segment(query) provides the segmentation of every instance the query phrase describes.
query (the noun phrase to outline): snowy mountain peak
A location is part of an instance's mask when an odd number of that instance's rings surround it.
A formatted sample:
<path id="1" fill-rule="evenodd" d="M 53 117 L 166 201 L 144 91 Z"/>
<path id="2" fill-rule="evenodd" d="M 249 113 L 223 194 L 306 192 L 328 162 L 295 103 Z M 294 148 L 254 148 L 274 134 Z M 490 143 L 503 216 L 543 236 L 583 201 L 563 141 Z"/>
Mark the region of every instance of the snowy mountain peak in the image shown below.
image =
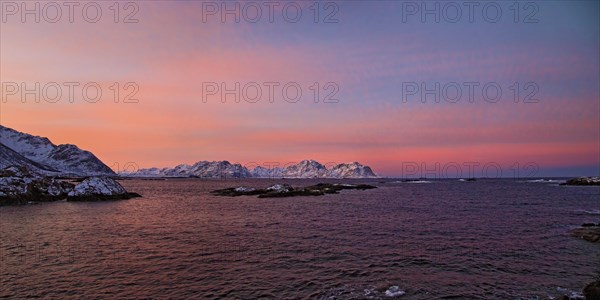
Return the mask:
<path id="1" fill-rule="evenodd" d="M 257 166 L 251 171 L 252 177 L 259 178 L 278 178 L 283 177 L 283 171 L 280 167 L 269 168 L 261 166 Z"/>
<path id="2" fill-rule="evenodd" d="M 113 171 L 90 152 L 81 149 L 75 145 L 69 144 L 55 145 L 47 138 L 20 132 L 0 125 L 0 143 L 5 147 L 0 147 L 0 155 L 3 159 L 0 166 L 10 163 L 10 164 L 21 165 L 30 168 L 35 172 L 51 175 L 67 175 L 80 176 L 103 175 L 116 175 Z"/>
<path id="3" fill-rule="evenodd" d="M 303 160 L 296 164 L 285 167 L 282 173 L 283 177 L 296 178 L 312 178 L 325 177 L 327 170 L 325 166 L 314 160 Z"/>
<path id="4" fill-rule="evenodd" d="M 56 147 L 49 139 L 20 132 L 10 128 L 0 125 L 0 142 L 18 153 L 34 161 L 43 160 L 47 155 L 51 151 Z"/>
<path id="5" fill-rule="evenodd" d="M 141 169 L 134 173 L 121 173 L 125 176 L 146 177 L 190 177 L 213 178 L 243 178 L 252 177 L 252 175 L 246 168 L 239 164 L 232 164 L 227 161 L 199 161 L 192 165 L 182 164 L 172 168 L 157 169 L 157 168 Z"/>
<path id="6" fill-rule="evenodd" d="M 122 173 L 123 176 L 144 177 L 190 177 L 213 178 L 317 178 L 372 178 L 377 176 L 368 166 L 364 166 L 357 162 L 343 164 L 339 164 L 330 169 L 328 169 L 320 163 L 314 160 L 303 160 L 295 164 L 288 165 L 284 167 L 275 167 L 271 168 L 264 166 L 257 166 L 250 171 L 244 166 L 238 163 L 232 164 L 227 161 L 200 161 L 191 166 L 183 164 L 172 168 L 167 168 L 161 169 L 157 168 L 141 169 L 134 173 Z"/>
<path id="7" fill-rule="evenodd" d="M 328 171 L 328 177 L 339 178 L 366 178 L 377 177 L 377 175 L 373 172 L 371 168 L 363 165 L 357 162 L 339 164 L 335 166 Z"/>

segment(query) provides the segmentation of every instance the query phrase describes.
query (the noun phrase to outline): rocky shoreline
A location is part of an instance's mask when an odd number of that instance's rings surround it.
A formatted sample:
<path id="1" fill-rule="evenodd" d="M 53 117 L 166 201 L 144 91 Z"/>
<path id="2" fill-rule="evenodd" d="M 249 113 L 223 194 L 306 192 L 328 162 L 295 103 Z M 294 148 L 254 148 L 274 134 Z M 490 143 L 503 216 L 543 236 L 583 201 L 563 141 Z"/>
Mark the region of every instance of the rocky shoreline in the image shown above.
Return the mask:
<path id="1" fill-rule="evenodd" d="M 67 196 L 67 201 L 98 201 L 119 200 L 123 200 L 140 197 L 142 196 L 138 194 L 126 191 L 117 181 L 107 177 L 90 177 L 85 179 L 71 190 Z"/>
<path id="2" fill-rule="evenodd" d="M 565 182 L 566 183 L 562 183 L 559 185 L 576 186 L 600 186 L 600 177 L 579 177 L 577 178 L 570 179 Z"/>
<path id="3" fill-rule="evenodd" d="M 258 198 L 276 198 L 302 196 L 321 196 L 327 194 L 337 194 L 342 190 L 348 189 L 353 190 L 364 190 L 378 188 L 374 186 L 365 184 L 340 184 L 320 183 L 315 185 L 299 188 L 295 188 L 287 184 L 276 184 L 264 189 L 253 188 L 249 187 L 240 187 L 215 190 L 210 193 L 214 195 L 234 197 L 241 196 L 258 196 Z"/>
<path id="4" fill-rule="evenodd" d="M 592 223 L 585 223 L 580 227 L 572 230 L 571 233 L 572 236 L 580 238 L 590 242 L 600 243 L 600 223 L 596 224 Z"/>
<path id="5" fill-rule="evenodd" d="M 79 183 L 47 176 L 42 176 L 21 166 L 10 166 L 0 170 L 0 206 L 7 205 L 21 205 L 42 202 L 49 202 L 62 200 L 73 201 L 100 201 L 129 199 L 142 196 L 138 194 L 127 192 L 119 183 L 108 177 L 94 177 L 82 178 Z"/>
<path id="6" fill-rule="evenodd" d="M 589 242 L 600 243 L 600 223 L 584 223 L 578 228 L 574 229 L 570 231 L 571 236 L 575 237 L 580 238 Z M 555 298 L 555 300 L 600 300 L 600 279 L 598 279 L 590 283 L 585 286 L 582 291 L 584 298 L 578 297 L 570 297 L 565 295 Z"/>

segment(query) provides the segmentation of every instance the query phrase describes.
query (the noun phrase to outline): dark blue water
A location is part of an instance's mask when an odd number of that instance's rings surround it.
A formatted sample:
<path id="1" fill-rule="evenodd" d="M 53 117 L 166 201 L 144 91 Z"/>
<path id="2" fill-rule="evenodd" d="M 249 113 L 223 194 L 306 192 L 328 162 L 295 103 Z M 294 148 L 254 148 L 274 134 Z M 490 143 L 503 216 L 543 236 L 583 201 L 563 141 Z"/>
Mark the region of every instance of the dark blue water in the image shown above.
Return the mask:
<path id="1" fill-rule="evenodd" d="M 131 180 L 121 182 L 128 190 L 141 193 L 145 198 L 103 203 L 76 203 L 60 202 L 18 207 L 0 207 L 0 297 L 13 298 L 232 298 L 387 299 L 385 291 L 394 285 L 406 293 L 397 299 L 547 299 L 551 296 L 579 291 L 600 273 L 600 246 L 569 236 L 568 231 L 584 222 L 600 222 L 600 187 L 565 187 L 552 183 L 533 183 L 515 180 L 480 180 L 476 182 L 440 181 L 422 184 L 372 180 L 358 181 L 378 185 L 379 189 L 363 191 L 343 191 L 338 195 L 273 199 L 215 197 L 208 194 L 210 190 L 241 185 L 261 187 L 283 180 L 236 180 L 226 181 L 180 180 L 156 181 Z M 316 180 L 284 180 L 293 185 L 310 185 Z"/>

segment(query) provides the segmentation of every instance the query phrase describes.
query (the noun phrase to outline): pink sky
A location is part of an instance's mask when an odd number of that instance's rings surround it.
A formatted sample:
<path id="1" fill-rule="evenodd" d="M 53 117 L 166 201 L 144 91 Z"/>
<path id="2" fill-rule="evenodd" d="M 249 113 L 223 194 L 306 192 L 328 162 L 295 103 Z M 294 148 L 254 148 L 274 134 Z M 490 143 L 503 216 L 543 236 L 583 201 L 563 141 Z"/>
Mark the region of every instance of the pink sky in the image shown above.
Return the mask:
<path id="1" fill-rule="evenodd" d="M 154 2 L 140 5 L 137 24 L 114 23 L 107 17 L 95 25 L 84 22 L 47 24 L 23 23 L 14 20 L 1 24 L 0 82 L 35 83 L 98 82 L 103 88 L 103 97 L 98 103 L 87 103 L 79 96 L 70 104 L 64 97 L 58 103 L 36 102 L 31 98 L 24 104 L 15 95 L 0 104 L 0 124 L 17 130 L 48 137 L 55 143 L 70 143 L 93 152 L 108 165 L 117 166 L 131 161 L 142 167 L 163 167 L 203 160 L 227 160 L 244 164 L 271 162 L 288 163 L 310 158 L 324 163 L 358 161 L 371 166 L 382 175 L 400 175 L 403 163 L 496 162 L 504 166 L 533 162 L 545 168 L 600 166 L 600 110 L 598 84 L 598 38 L 593 31 L 572 33 L 553 29 L 547 22 L 520 29 L 513 24 L 492 27 L 471 25 L 450 29 L 428 24 L 411 24 L 410 30 L 364 20 L 351 3 L 341 6 L 340 24 L 264 24 L 201 22 L 197 4 L 178 2 Z M 502 86 L 504 98 L 498 103 L 488 103 L 480 99 L 474 103 L 422 103 L 415 99 L 406 103 L 401 102 L 401 82 L 447 82 L 496 81 Z M 227 83 L 298 82 L 303 89 L 303 98 L 297 103 L 287 103 L 278 96 L 274 104 L 263 100 L 257 103 L 220 103 L 216 97 L 202 103 L 202 82 Z M 537 82 L 539 103 L 513 103 L 509 86 L 514 82 Z M 114 82 L 134 82 L 139 86 L 138 103 L 114 103 L 109 86 Z M 339 86 L 338 103 L 314 103 L 309 87 L 314 83 L 334 82 Z M 464 36 L 477 36 L 481 41 L 460 41 Z M 581 21 L 586 25 L 599 23 L 594 19 Z M 570 24 L 572 15 L 561 21 Z"/>

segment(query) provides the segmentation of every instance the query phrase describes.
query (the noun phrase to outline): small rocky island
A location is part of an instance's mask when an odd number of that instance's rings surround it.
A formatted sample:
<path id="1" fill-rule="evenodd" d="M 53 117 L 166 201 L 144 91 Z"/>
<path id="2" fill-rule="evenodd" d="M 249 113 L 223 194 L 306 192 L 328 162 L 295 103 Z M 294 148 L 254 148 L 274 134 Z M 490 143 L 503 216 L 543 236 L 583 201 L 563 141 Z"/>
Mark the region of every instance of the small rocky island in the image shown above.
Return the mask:
<path id="1" fill-rule="evenodd" d="M 95 201 L 128 199 L 136 197 L 141 197 L 139 194 L 127 192 L 119 183 L 108 177 L 90 177 L 83 179 L 78 184 L 66 180 L 62 180 L 55 177 L 41 175 L 31 171 L 22 166 L 10 166 L 0 170 L 0 206 L 5 205 L 16 205 L 63 200 L 72 201 Z"/>
<path id="2" fill-rule="evenodd" d="M 107 177 L 90 177 L 85 179 L 71 190 L 67 195 L 67 201 L 96 201 L 119 200 L 125 200 L 142 196 L 140 194 L 128 192 L 116 181 Z"/>
<path id="3" fill-rule="evenodd" d="M 295 188 L 287 184 L 276 184 L 264 189 L 245 187 L 230 188 L 211 191 L 212 195 L 233 197 L 240 196 L 251 196 L 256 195 L 260 198 L 275 198 L 301 196 L 321 196 L 327 194 L 337 194 L 342 190 L 349 189 L 360 190 L 373 189 L 377 187 L 365 184 L 340 184 L 320 183 L 315 185 L 299 188 Z"/>
<path id="4" fill-rule="evenodd" d="M 571 235 L 575 237 L 581 238 L 587 241 L 592 242 L 600 243 L 600 223 L 596 224 L 592 223 L 586 223 L 581 225 L 581 227 L 574 229 L 571 231 Z"/>
<path id="5" fill-rule="evenodd" d="M 560 185 L 583 186 L 600 186 L 600 177 L 579 177 L 577 178 L 570 179 L 565 182 L 566 183 L 561 183 Z"/>

